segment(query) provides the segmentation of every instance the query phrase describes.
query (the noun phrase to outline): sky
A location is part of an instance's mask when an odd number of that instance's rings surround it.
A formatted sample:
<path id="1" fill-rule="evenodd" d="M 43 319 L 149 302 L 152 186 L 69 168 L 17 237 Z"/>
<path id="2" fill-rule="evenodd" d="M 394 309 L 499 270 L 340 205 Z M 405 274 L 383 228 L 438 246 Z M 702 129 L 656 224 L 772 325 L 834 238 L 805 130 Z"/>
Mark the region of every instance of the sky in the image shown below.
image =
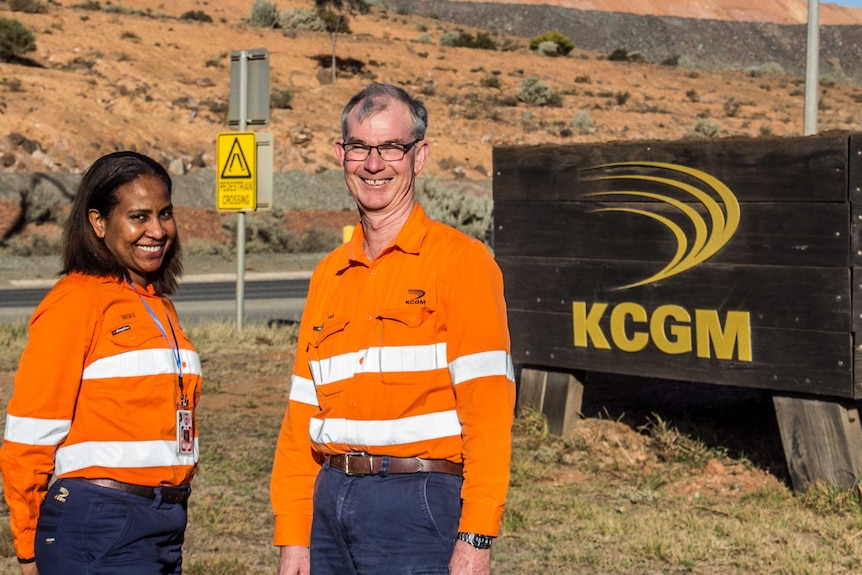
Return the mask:
<path id="1" fill-rule="evenodd" d="M 820 4 L 828 3 L 857 8 L 862 8 L 862 0 L 821 0 Z"/>

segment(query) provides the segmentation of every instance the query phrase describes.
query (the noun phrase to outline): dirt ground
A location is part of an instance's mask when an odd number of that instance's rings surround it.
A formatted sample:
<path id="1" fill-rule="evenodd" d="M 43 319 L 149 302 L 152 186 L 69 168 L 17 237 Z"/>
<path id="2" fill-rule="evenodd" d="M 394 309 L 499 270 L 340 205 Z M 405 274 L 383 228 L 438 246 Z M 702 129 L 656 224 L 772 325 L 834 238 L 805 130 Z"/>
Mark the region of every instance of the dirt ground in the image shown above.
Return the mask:
<path id="1" fill-rule="evenodd" d="M 216 135 L 230 129 L 226 123 L 231 51 L 264 47 L 269 51 L 271 92 L 287 91 L 289 102 L 273 109 L 268 127 L 275 140 L 275 169 L 314 172 L 337 167 L 331 144 L 338 137 L 340 108 L 356 90 L 373 79 L 399 84 L 423 98 L 429 107 L 431 159 L 426 169 L 431 176 L 476 179 L 491 178 L 493 146 L 596 142 L 642 139 L 677 139 L 691 136 L 699 119 L 720 125 L 720 135 L 801 135 L 804 99 L 799 77 L 699 71 L 679 67 L 609 61 L 606 55 L 576 49 L 566 58 L 545 57 L 529 50 L 526 39 L 497 36 L 497 42 L 510 48 L 506 52 L 439 46 L 440 36 L 459 27 L 433 18 L 402 15 L 380 8 L 349 18 L 353 34 L 337 36 L 337 56 L 358 61 L 360 71 L 340 74 L 336 84 L 318 62 L 332 53 L 328 34 L 255 28 L 243 24 L 250 14 L 250 2 L 243 0 L 186 1 L 167 3 L 160 0 L 116 0 L 112 10 L 83 10 L 75 4 L 50 3 L 46 14 L 10 13 L 5 2 L 0 5 L 0 16 L 18 20 L 34 32 L 37 50 L 26 55 L 34 65 L 0 63 L 0 112 L 3 118 L 0 146 L 4 172 L 82 170 L 101 154 L 132 147 L 167 163 L 182 159 L 182 170 L 214 169 Z M 832 83 L 822 88 L 818 130 L 862 130 L 862 88 Z M 724 0 L 720 2 L 638 2 L 638 10 L 688 9 L 700 14 L 714 4 L 710 17 L 732 17 L 744 1 Z M 529 106 L 515 98 L 525 78 L 535 76 L 563 98 L 561 107 Z M 758 4 L 773 22 L 799 12 L 786 6 L 806 4 L 800 0 Z M 573 7 L 622 7 L 618 0 L 570 1 Z M 179 16 L 197 9 L 213 19 L 212 23 L 183 20 Z M 279 10 L 313 5 L 294 0 L 278 4 Z M 574 123 L 580 111 L 589 115 L 590 125 Z M 835 6 L 822 5 L 824 22 Z"/>

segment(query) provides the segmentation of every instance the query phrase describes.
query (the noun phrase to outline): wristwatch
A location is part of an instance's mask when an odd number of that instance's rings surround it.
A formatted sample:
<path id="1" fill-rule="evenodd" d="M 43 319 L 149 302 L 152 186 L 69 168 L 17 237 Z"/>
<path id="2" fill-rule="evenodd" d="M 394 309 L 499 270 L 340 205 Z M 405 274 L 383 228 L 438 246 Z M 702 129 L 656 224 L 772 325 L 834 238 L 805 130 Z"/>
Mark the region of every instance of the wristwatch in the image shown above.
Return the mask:
<path id="1" fill-rule="evenodd" d="M 476 549 L 481 550 L 489 549 L 494 538 L 490 536 L 467 532 L 459 532 L 457 535 L 457 539 L 467 543 Z"/>

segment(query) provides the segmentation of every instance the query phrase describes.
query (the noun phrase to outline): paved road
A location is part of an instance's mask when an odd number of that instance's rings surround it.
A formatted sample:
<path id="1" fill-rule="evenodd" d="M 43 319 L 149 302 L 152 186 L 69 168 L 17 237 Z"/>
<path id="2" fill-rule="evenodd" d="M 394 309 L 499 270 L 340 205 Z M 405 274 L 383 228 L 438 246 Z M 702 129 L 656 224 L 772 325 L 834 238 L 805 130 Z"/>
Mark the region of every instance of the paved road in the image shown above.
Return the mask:
<path id="1" fill-rule="evenodd" d="M 297 322 L 301 315 L 308 289 L 309 272 L 266 273 L 248 274 L 244 280 L 243 323 L 270 322 Z M 236 277 L 232 273 L 219 275 L 189 276 L 184 278 L 176 294 L 171 297 L 183 321 L 193 321 L 206 319 L 236 321 L 237 314 Z M 53 284 L 53 280 L 19 280 L 10 282 L 11 287 L 0 289 L 0 321 L 10 321 L 29 318 L 35 308 Z"/>

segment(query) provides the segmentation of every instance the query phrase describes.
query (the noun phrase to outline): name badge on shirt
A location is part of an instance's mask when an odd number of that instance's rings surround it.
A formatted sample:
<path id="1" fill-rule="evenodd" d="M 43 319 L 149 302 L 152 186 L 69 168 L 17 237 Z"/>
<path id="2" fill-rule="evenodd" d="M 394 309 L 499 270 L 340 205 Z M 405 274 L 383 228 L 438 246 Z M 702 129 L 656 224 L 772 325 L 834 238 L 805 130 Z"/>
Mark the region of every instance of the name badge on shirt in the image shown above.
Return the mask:
<path id="1" fill-rule="evenodd" d="M 192 455 L 194 451 L 194 435 L 192 411 L 184 409 L 177 409 L 177 449 L 179 455 Z"/>

